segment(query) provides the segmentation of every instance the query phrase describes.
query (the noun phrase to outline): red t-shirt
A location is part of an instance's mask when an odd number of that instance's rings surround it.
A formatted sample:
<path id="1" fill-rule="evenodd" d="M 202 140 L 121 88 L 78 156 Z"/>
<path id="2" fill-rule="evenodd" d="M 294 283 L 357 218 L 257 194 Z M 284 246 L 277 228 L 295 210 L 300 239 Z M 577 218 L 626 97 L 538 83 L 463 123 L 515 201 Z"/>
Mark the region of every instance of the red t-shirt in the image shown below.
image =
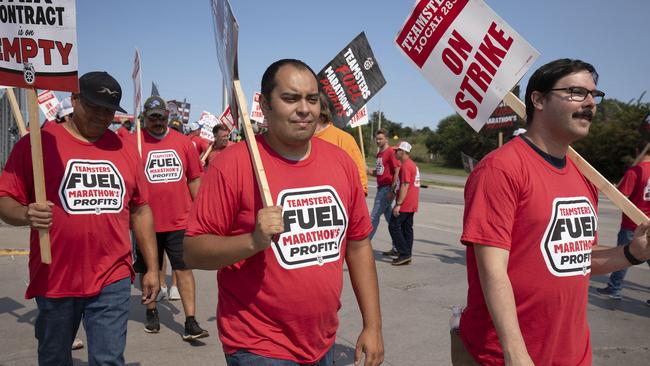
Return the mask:
<path id="1" fill-rule="evenodd" d="M 125 127 L 121 127 L 116 131 L 117 135 L 121 138 L 127 138 L 133 134 Z"/>
<path id="2" fill-rule="evenodd" d="M 627 170 L 623 178 L 619 184 L 619 190 L 626 196 L 642 211 L 648 216 L 650 216 L 650 162 L 642 162 Z M 637 225 L 624 214 L 622 214 L 621 229 L 635 230 Z"/>
<path id="3" fill-rule="evenodd" d="M 199 157 L 201 157 L 203 154 L 208 148 L 211 142 L 208 140 L 198 135 L 192 135 L 190 138 L 192 143 L 196 150 Z"/>
<path id="4" fill-rule="evenodd" d="M 376 173 L 377 183 L 378 187 L 390 186 L 392 185 L 396 168 L 400 167 L 400 162 L 396 158 L 394 149 L 389 146 L 382 151 L 379 151 L 376 156 Z"/>
<path id="5" fill-rule="evenodd" d="M 220 154 L 227 148 L 235 144 L 234 142 L 228 141 L 226 146 L 221 149 L 217 150 L 215 149 L 211 150 L 207 158 L 207 165 L 208 165 Z"/>
<path id="6" fill-rule="evenodd" d="M 142 131 L 142 157 L 144 164 L 144 171 L 150 195 L 149 202 L 154 218 L 155 232 L 167 232 L 185 229 L 192 201 L 189 189 L 188 182 L 201 176 L 202 171 L 197 153 L 192 143 L 188 137 L 170 128 L 166 136 L 159 140 L 146 131 Z M 136 135 L 134 134 L 131 140 L 132 143 L 136 143 Z"/>
<path id="7" fill-rule="evenodd" d="M 409 187 L 405 198 L 400 207 L 400 212 L 413 213 L 418 211 L 419 194 L 420 186 L 420 177 L 419 170 L 415 163 L 410 158 L 403 163 L 399 173 L 399 179 L 397 193 L 399 192 L 402 182 L 409 183 Z"/>
<path id="8" fill-rule="evenodd" d="M 147 203 L 148 194 L 141 164 L 136 151 L 128 146 L 112 132 L 108 131 L 95 143 L 84 142 L 75 138 L 61 125 L 55 124 L 42 131 L 43 160 L 47 199 L 54 203 L 50 233 L 52 264 L 41 264 L 38 231 L 31 229 L 29 266 L 30 272 L 30 282 L 25 297 L 43 296 L 52 298 L 69 297 L 88 297 L 97 295 L 103 287 L 133 274 L 129 228 L 130 209 Z M 0 196 L 9 196 L 24 206 L 35 201 L 29 137 L 25 136 L 16 144 L 7 162 L 0 180 Z"/>
<path id="9" fill-rule="evenodd" d="M 562 169 L 555 168 L 536 152 L 521 138 L 517 138 L 485 157 L 475 168 L 468 179 L 465 190 L 465 208 L 463 233 L 460 240 L 467 246 L 468 295 L 467 304 L 460 321 L 460 334 L 468 350 L 480 365 L 504 365 L 503 352 L 484 299 L 477 268 L 474 245 L 487 245 L 509 250 L 508 276 L 512 285 L 519 324 L 528 352 L 536 365 L 591 365 L 592 358 L 587 315 L 588 290 L 591 264 L 591 247 L 597 243 L 597 190 L 577 169 L 571 160 L 567 160 L 566 166 Z"/>
<path id="10" fill-rule="evenodd" d="M 261 159 L 266 172 L 271 194 L 277 205 L 283 206 L 285 233 L 280 236 L 278 243 L 255 255 L 218 271 L 218 289 L 217 322 L 224 351 L 230 354 L 241 348 L 263 356 L 290 360 L 300 363 L 316 363 L 334 343 L 338 325 L 337 310 L 341 307 L 342 274 L 347 240 L 362 240 L 368 236 L 372 228 L 356 165 L 344 151 L 329 143 L 312 137 L 310 156 L 299 162 L 286 160 L 273 151 L 261 136 L 257 136 Z M 210 166 L 202 182 L 198 196 L 190 214 L 187 235 L 194 236 L 207 233 L 222 236 L 234 236 L 254 231 L 257 211 L 263 207 L 246 144 L 241 142 L 225 150 Z"/>

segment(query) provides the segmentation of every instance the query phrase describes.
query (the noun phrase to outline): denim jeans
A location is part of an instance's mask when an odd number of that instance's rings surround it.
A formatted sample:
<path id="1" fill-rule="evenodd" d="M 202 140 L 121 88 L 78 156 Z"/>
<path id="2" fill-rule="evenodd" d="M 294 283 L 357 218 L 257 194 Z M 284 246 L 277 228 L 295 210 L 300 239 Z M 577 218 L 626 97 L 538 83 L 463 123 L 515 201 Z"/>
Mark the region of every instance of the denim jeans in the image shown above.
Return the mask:
<path id="1" fill-rule="evenodd" d="M 329 366 L 333 365 L 334 359 L 334 346 L 332 346 L 329 351 L 325 354 L 321 360 L 316 363 L 310 364 L 301 364 L 291 361 L 264 357 L 256 354 L 251 353 L 245 350 L 239 350 L 232 354 L 226 356 L 226 361 L 228 366 Z"/>
<path id="2" fill-rule="evenodd" d="M 380 218 L 383 215 L 387 223 L 391 222 L 390 221 L 391 213 L 391 205 L 387 198 L 387 197 L 390 192 L 391 186 L 383 186 L 378 188 L 371 213 L 371 222 L 373 227 L 369 237 L 372 240 L 377 229 L 379 224 Z"/>
<path id="3" fill-rule="evenodd" d="M 620 295 L 622 288 L 622 283 L 625 277 L 627 272 L 627 268 L 611 273 L 608 283 L 608 287 L 611 288 L 613 294 L 617 294 Z M 634 231 L 627 229 L 621 229 L 618 234 L 617 246 L 623 246 L 629 244 L 632 240 L 634 233 Z M 650 266 L 650 260 L 646 263 Z"/>
<path id="4" fill-rule="evenodd" d="M 79 297 L 56 298 L 36 297 L 37 306 L 39 311 L 35 322 L 35 335 L 38 340 L 38 360 L 40 366 L 59 365 L 72 365 L 71 346 L 82 318 L 87 337 L 88 359 L 88 365 L 124 365 L 124 354 L 129 308 L 131 283 L 129 278 L 125 278 L 104 287 L 98 296 L 85 298 Z"/>
<path id="5" fill-rule="evenodd" d="M 400 212 L 398 217 L 392 216 L 389 225 L 389 230 L 393 243 L 393 244 L 399 253 L 399 257 L 411 257 L 413 244 L 413 222 L 414 212 Z"/>

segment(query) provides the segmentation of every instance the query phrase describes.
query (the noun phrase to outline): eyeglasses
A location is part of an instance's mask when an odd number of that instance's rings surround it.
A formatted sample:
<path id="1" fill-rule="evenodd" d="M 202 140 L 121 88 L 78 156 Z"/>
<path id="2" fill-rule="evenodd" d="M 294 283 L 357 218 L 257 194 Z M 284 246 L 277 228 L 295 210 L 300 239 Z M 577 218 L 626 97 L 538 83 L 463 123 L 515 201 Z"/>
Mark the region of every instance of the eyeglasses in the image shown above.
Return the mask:
<path id="1" fill-rule="evenodd" d="M 167 117 L 159 114 L 154 114 L 147 116 L 147 119 L 153 121 L 157 120 L 159 121 L 163 121 L 167 120 Z"/>
<path id="2" fill-rule="evenodd" d="M 591 94 L 594 100 L 595 104 L 599 104 L 602 100 L 605 95 L 605 93 L 601 91 L 597 90 L 589 90 L 585 88 L 581 87 L 568 87 L 566 88 L 558 88 L 548 90 L 550 91 L 565 91 L 569 93 L 569 99 L 572 101 L 581 102 L 586 99 L 587 95 Z"/>

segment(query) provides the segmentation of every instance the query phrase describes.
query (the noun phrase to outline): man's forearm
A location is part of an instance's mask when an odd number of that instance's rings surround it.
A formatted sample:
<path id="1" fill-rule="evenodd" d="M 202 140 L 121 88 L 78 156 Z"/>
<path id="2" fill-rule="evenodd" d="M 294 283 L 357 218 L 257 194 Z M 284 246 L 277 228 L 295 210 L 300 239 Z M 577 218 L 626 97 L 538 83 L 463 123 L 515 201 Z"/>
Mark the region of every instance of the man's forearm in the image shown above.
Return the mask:
<path id="1" fill-rule="evenodd" d="M 396 205 L 402 205 L 405 199 L 409 188 L 409 184 L 408 183 L 405 183 L 401 184 L 397 199 L 396 200 Z"/>
<path id="2" fill-rule="evenodd" d="M 379 301 L 379 293 L 376 269 L 370 241 L 368 238 L 360 241 L 347 241 L 346 261 L 348 266 L 351 283 L 362 315 L 364 328 L 377 330 L 381 330 L 381 315 Z"/>
<path id="3" fill-rule="evenodd" d="M 514 295 L 511 283 L 507 274 L 508 252 L 503 249 L 474 244 L 480 281 L 486 303 L 506 359 L 527 356 L 527 349 L 519 326 Z"/>
<path id="4" fill-rule="evenodd" d="M 209 234 L 205 234 L 192 237 L 185 236 L 183 245 L 184 261 L 191 268 L 207 270 L 216 270 L 234 264 L 255 254 L 260 251 L 253 244 L 253 237 L 252 233 L 235 236 L 218 236 Z"/>
<path id="5" fill-rule="evenodd" d="M 17 226 L 22 226 L 29 225 L 29 221 L 27 215 L 28 207 L 21 204 L 14 199 L 8 196 L 0 197 L 0 218 L 5 222 L 10 225 Z"/>
<path id="6" fill-rule="evenodd" d="M 146 204 L 134 208 L 131 213 L 132 219 L 132 225 L 138 247 L 141 253 L 148 272 L 159 270 L 159 266 L 158 253 L 152 214 L 150 207 Z"/>
<path id="7" fill-rule="evenodd" d="M 200 185 L 201 179 L 202 178 L 198 177 L 188 183 L 188 186 L 192 200 L 194 201 L 198 193 L 198 192 Z"/>

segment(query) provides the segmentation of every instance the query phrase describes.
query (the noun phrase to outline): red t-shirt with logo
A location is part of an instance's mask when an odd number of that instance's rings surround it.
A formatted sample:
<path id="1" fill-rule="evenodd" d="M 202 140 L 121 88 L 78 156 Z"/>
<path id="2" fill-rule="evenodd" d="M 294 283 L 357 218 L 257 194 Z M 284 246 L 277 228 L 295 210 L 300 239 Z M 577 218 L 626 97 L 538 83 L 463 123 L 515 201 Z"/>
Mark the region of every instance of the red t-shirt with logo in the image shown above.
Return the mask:
<path id="1" fill-rule="evenodd" d="M 650 216 L 650 162 L 642 162 L 627 170 L 618 186 L 620 191 L 626 196 L 642 211 L 648 216 Z M 624 214 L 622 214 L 621 228 L 629 230 L 635 230 L 637 225 Z"/>
<path id="2" fill-rule="evenodd" d="M 217 323 L 224 351 L 230 354 L 241 348 L 262 356 L 290 360 L 300 363 L 316 363 L 334 343 L 338 324 L 337 312 L 340 307 L 343 267 L 347 240 L 362 240 L 368 236 L 372 228 L 356 165 L 344 151 L 329 143 L 316 138 L 311 139 L 311 152 L 307 158 L 297 162 L 284 159 L 272 150 L 262 137 L 257 137 L 262 162 L 266 171 L 271 194 L 276 204 L 283 207 L 285 231 L 279 238 L 278 243 L 255 255 L 218 271 L 218 288 Z M 187 236 L 210 234 L 221 236 L 233 236 L 254 232 L 257 211 L 263 207 L 246 144 L 240 143 L 226 149 L 210 166 L 202 182 L 198 196 L 190 214 Z"/>
<path id="3" fill-rule="evenodd" d="M 519 324 L 528 352 L 536 365 L 591 365 L 592 358 L 587 315 L 588 290 L 591 264 L 591 247 L 597 243 L 597 190 L 577 169 L 570 159 L 562 169 L 555 168 L 529 146 L 522 138 L 517 138 L 485 157 L 472 172 L 466 183 L 464 225 L 461 240 L 467 247 L 468 298 L 467 305 L 460 320 L 460 334 L 468 350 L 480 365 L 504 365 L 503 353 L 481 289 L 473 245 L 487 245 L 509 250 L 509 259 L 507 271 L 513 290 Z"/>
<path id="4" fill-rule="evenodd" d="M 420 177 L 419 170 L 415 163 L 410 159 L 403 162 L 399 174 L 399 182 L 397 192 L 399 192 L 402 182 L 409 183 L 409 187 L 405 198 L 400 207 L 400 212 L 413 213 L 418 211 L 420 183 Z"/>
<path id="5" fill-rule="evenodd" d="M 154 218 L 155 232 L 167 232 L 185 229 L 192 201 L 189 189 L 188 182 L 200 177 L 202 172 L 198 155 L 190 139 L 186 136 L 170 128 L 163 139 L 158 139 L 146 131 L 142 131 L 142 158 L 144 165 L 144 172 L 150 195 L 149 202 Z M 131 142 L 136 144 L 136 135 L 133 135 Z"/>
<path id="6" fill-rule="evenodd" d="M 379 151 L 376 156 L 376 167 L 377 183 L 378 187 L 391 186 L 394 178 L 395 169 L 399 167 L 401 163 L 397 159 L 395 155 L 395 150 L 389 146 L 382 151 Z"/>
<path id="7" fill-rule="evenodd" d="M 130 209 L 147 203 L 148 195 L 141 164 L 136 151 L 125 144 L 115 133 L 108 131 L 94 143 L 84 142 L 74 138 L 61 124 L 55 124 L 42 131 L 43 160 L 47 199 L 54 203 L 50 233 L 52 263 L 48 265 L 41 263 L 38 231 L 31 229 L 29 266 L 30 272 L 30 282 L 25 297 L 43 296 L 52 298 L 71 297 L 88 297 L 97 295 L 104 286 L 133 275 L 129 227 Z M 35 201 L 29 136 L 25 136 L 16 144 L 6 164 L 0 180 L 0 196 L 9 196 L 24 206 Z"/>

